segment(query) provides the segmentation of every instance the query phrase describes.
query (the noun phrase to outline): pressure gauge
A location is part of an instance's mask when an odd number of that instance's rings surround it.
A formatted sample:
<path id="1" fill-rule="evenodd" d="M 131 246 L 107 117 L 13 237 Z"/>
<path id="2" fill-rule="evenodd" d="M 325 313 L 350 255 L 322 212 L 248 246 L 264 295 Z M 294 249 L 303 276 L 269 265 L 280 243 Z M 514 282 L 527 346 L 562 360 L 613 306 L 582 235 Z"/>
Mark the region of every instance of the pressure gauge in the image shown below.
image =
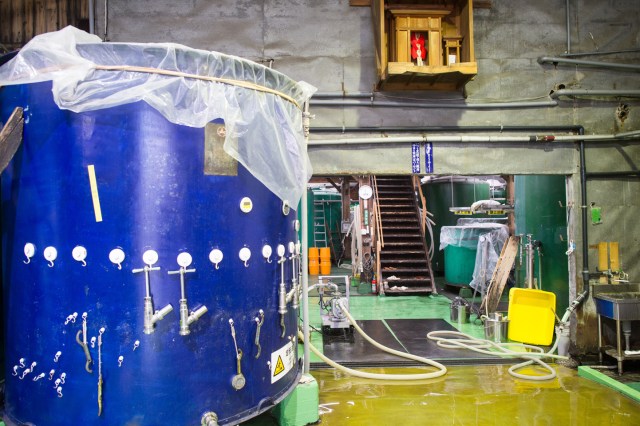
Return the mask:
<path id="1" fill-rule="evenodd" d="M 371 186 L 367 185 L 361 185 L 359 189 L 359 195 L 363 200 L 367 200 L 370 199 L 373 193 Z"/>

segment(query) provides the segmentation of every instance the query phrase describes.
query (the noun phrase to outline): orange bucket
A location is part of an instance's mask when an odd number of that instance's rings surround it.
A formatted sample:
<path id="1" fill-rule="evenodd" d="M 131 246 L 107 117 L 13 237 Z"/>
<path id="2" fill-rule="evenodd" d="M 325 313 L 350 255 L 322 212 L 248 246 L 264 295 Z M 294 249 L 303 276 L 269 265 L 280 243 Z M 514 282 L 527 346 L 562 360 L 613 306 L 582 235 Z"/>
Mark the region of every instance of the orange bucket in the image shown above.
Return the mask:
<path id="1" fill-rule="evenodd" d="M 319 273 L 319 255 L 318 248 L 316 247 L 310 247 L 308 250 L 308 258 L 309 274 L 312 275 L 318 275 Z"/>
<path id="2" fill-rule="evenodd" d="M 329 275 L 331 272 L 331 262 L 322 261 L 320 264 L 320 271 L 322 275 Z"/>
<path id="3" fill-rule="evenodd" d="M 331 258 L 330 249 L 329 247 L 322 247 L 319 252 L 320 262 L 330 262 Z"/>

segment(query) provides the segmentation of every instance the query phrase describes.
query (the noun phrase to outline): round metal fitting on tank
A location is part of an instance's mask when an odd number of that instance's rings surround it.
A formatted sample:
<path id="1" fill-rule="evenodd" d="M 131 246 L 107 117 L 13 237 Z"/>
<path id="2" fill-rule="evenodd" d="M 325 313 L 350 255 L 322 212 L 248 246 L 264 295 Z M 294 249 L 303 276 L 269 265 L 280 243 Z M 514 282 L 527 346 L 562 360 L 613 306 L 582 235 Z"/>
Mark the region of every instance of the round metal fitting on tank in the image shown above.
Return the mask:
<path id="1" fill-rule="evenodd" d="M 2 79 L 12 60 L 0 66 L 0 122 L 6 122 L 17 106 L 29 110 L 20 146 L 1 176 L 3 257 L 7 306 L 33 306 L 34 299 L 44 302 L 32 315 L 6 314 L 6 364 L 17 367 L 15 376 L 8 370 L 3 421 L 9 426 L 23 425 L 54 426 L 103 424 L 124 425 L 135 419 L 138 425 L 239 424 L 271 408 L 293 391 L 301 374 L 296 345 L 281 336 L 283 323 L 287 330 L 297 330 L 297 311 L 278 314 L 279 264 L 267 249 L 255 261 L 250 252 L 297 239 L 290 218 L 283 214 L 283 198 L 298 206 L 298 198 L 280 194 L 250 165 L 233 158 L 212 158 L 207 155 L 221 139 L 219 125 L 239 131 L 228 123 L 244 113 L 250 127 L 234 135 L 253 150 L 280 138 L 256 138 L 254 127 L 303 137 L 300 108 L 282 96 L 236 86 L 238 111 L 228 117 L 216 115 L 213 103 L 201 125 L 176 124 L 162 111 L 142 101 L 124 102 L 98 109 L 83 109 L 82 96 L 102 91 L 90 84 L 133 84 L 129 71 L 94 69 L 89 80 L 74 81 L 71 97 L 80 103 L 73 110 L 56 105 L 51 80 L 15 85 Z M 172 61 L 182 73 L 246 71 L 238 78 L 267 80 L 300 105 L 306 101 L 298 84 L 280 73 L 236 57 L 179 46 L 170 49 L 154 45 L 101 42 L 98 38 L 67 26 L 66 30 L 87 41 L 65 47 L 78 54 L 78 61 L 105 62 L 104 66 L 157 66 L 169 54 L 177 55 Z M 232 91 L 227 85 L 193 80 L 182 89 L 202 91 L 183 95 L 200 99 L 215 90 Z M 259 114 L 243 110 L 243 101 L 257 95 L 266 103 Z M 265 312 L 257 346 L 255 312 Z M 154 75 L 153 80 L 174 78 L 177 86 L 190 78 Z M 225 318 L 249 319 L 236 321 L 233 339 Z M 265 369 L 264 358 L 284 360 Z M 22 373 L 33 363 L 38 363 L 34 373 Z M 140 87 L 131 87 L 118 94 L 124 96 Z M 219 171 L 232 162 L 234 172 Z M 55 377 L 55 371 L 65 372 L 66 380 Z M 64 348 L 64 356 L 54 358 L 57 349 Z M 231 384 L 232 377 L 242 374 L 242 380 Z M 176 99 L 163 92 L 160 99 Z M 271 114 L 277 109 L 288 118 Z M 33 380 L 51 370 L 50 376 Z M 84 367 L 92 364 L 93 374 Z"/>
<path id="2" fill-rule="evenodd" d="M 201 426 L 218 426 L 218 417 L 216 413 L 212 412 L 208 412 L 203 415 L 201 421 Z"/>

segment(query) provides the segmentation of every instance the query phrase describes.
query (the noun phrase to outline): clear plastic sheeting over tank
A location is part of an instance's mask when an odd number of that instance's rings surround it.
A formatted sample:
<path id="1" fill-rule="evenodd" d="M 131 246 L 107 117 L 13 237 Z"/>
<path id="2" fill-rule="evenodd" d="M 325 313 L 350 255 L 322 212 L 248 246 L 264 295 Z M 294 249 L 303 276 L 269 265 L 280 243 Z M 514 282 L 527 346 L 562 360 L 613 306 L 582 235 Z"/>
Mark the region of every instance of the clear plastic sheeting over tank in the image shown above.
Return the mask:
<path id="1" fill-rule="evenodd" d="M 53 98 L 60 108 L 78 112 L 98 110 L 141 101 L 148 103 L 171 122 L 192 127 L 202 127 L 216 119 L 224 120 L 226 128 L 225 151 L 242 164 L 259 180 L 280 198 L 296 206 L 312 172 L 303 142 L 302 113 L 300 108 L 317 89 L 303 82 L 297 82 L 274 70 L 238 57 L 190 48 L 172 43 L 103 43 L 100 38 L 72 27 L 67 27 L 62 30 L 35 37 L 10 61 L 0 68 L 0 86 L 53 81 Z M 145 68 L 133 70 L 129 67 Z"/>

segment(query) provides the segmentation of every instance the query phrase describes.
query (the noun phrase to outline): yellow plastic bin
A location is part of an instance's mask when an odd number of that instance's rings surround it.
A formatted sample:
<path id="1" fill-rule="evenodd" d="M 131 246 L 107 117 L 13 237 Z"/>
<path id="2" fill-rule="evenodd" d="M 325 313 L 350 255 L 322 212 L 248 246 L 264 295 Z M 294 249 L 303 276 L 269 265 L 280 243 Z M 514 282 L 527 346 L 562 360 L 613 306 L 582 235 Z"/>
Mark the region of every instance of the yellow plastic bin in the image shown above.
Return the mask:
<path id="1" fill-rule="evenodd" d="M 508 320 L 509 318 L 508 335 L 509 340 L 530 344 L 548 346 L 552 344 L 555 321 L 556 297 L 554 293 L 545 291 L 532 289 L 512 288 L 509 293 Z"/>

